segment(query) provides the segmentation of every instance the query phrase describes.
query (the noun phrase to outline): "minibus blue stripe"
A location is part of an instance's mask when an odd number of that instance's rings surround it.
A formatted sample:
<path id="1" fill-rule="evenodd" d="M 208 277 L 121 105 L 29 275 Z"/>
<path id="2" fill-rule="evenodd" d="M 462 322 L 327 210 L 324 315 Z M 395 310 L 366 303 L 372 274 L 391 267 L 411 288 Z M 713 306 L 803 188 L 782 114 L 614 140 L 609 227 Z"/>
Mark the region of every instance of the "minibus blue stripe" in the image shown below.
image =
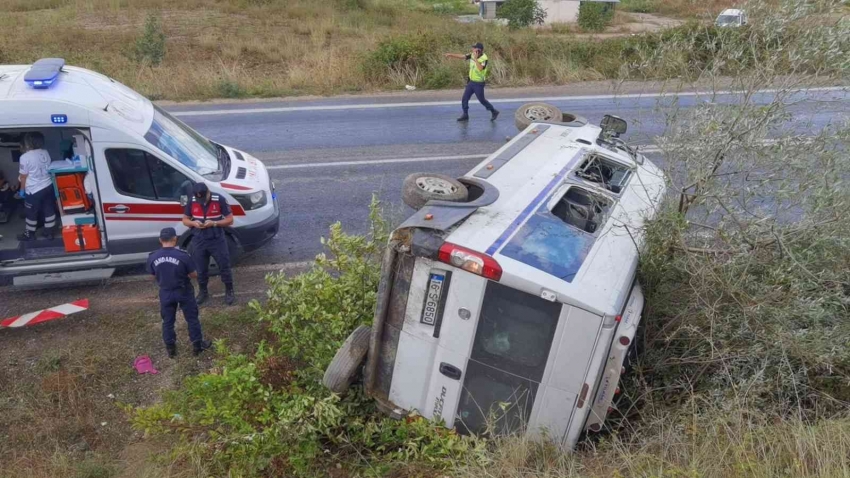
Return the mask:
<path id="1" fill-rule="evenodd" d="M 486 251 L 487 255 L 493 256 L 511 236 L 528 218 L 549 195 L 554 188 L 563 181 L 564 177 L 572 170 L 580 156 L 586 152 L 586 148 L 581 148 L 570 160 L 567 164 L 540 192 Z"/>

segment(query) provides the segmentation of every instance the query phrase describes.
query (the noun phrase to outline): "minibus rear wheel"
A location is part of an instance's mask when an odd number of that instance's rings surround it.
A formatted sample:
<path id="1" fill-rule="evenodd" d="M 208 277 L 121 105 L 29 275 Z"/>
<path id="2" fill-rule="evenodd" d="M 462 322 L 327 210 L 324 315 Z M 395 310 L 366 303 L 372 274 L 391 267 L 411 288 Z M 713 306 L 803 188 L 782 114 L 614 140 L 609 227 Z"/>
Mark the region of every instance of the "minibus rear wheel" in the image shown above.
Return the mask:
<path id="1" fill-rule="evenodd" d="M 561 122 L 564 118 L 563 113 L 556 107 L 548 103 L 536 102 L 531 102 L 523 105 L 515 111 L 515 125 L 520 132 L 524 131 L 527 128 L 533 123 L 540 122 Z"/>
<path id="2" fill-rule="evenodd" d="M 347 339 L 339 349 L 326 370 L 322 382 L 324 386 L 333 392 L 341 395 L 345 394 L 358 375 L 365 360 L 369 348 L 371 333 L 371 326 L 361 325 L 351 333 Z"/>
<path id="3" fill-rule="evenodd" d="M 412 173 L 404 179 L 402 190 L 402 198 L 404 203 L 415 210 L 421 209 L 428 201 L 433 200 L 456 202 L 465 202 L 470 194 L 467 187 L 457 180 L 448 176 L 434 173 Z"/>

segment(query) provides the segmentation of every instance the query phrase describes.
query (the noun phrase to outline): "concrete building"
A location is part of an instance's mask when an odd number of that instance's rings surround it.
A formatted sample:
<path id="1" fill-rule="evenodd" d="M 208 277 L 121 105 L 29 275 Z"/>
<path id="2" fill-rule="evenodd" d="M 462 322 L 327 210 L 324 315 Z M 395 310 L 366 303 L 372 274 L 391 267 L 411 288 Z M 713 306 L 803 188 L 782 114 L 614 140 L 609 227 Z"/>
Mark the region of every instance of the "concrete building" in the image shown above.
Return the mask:
<path id="1" fill-rule="evenodd" d="M 582 1 L 576 0 L 538 0 L 539 5 L 547 12 L 545 24 L 562 23 L 575 23 L 578 19 L 579 7 Z M 497 19 L 497 9 L 507 0 L 480 0 L 479 5 L 479 14 L 482 19 L 488 20 Z M 610 3 L 619 3 L 619 0 L 583 0 Z"/>

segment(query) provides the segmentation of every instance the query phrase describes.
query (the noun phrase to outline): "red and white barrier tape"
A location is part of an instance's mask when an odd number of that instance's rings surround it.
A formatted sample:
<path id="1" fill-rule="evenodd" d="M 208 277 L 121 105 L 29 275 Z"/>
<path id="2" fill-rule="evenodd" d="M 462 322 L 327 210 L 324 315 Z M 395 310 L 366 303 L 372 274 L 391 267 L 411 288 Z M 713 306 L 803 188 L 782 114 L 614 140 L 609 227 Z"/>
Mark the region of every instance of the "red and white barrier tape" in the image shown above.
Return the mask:
<path id="1" fill-rule="evenodd" d="M 87 298 L 69 303 L 63 304 L 43 310 L 5 319 L 0 322 L 0 328 L 14 328 L 34 325 L 40 323 L 62 318 L 72 314 L 89 309 L 89 302 Z"/>

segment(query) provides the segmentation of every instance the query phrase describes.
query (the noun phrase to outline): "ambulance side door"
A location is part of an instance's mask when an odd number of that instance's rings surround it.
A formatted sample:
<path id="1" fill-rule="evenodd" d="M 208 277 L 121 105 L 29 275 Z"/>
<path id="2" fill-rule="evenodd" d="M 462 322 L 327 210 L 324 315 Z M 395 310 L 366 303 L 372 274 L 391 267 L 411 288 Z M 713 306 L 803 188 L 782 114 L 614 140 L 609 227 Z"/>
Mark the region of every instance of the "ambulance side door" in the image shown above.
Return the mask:
<path id="1" fill-rule="evenodd" d="M 170 161 L 163 160 L 158 155 L 135 144 L 110 143 L 96 145 L 97 153 L 98 171 L 107 173 L 99 173 L 98 182 L 102 199 L 102 207 L 108 239 L 108 249 L 111 254 L 118 255 L 147 253 L 159 247 L 158 238 L 160 230 L 165 227 L 175 227 L 179 235 L 187 229 L 182 224 L 185 201 L 193 183 L 187 173 L 173 166 Z"/>

